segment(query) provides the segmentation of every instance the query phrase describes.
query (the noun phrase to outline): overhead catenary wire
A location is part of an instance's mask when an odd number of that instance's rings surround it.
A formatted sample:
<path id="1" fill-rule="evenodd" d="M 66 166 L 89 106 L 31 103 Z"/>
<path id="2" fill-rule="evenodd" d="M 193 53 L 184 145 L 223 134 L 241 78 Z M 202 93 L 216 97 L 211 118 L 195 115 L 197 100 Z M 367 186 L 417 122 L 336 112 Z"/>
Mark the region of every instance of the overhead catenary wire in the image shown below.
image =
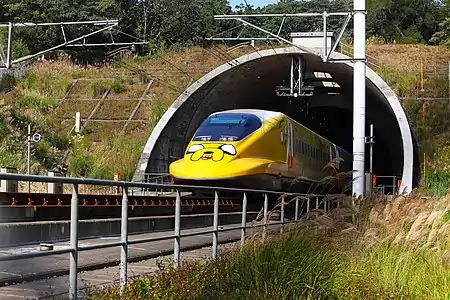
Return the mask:
<path id="1" fill-rule="evenodd" d="M 219 51 L 219 55 L 220 54 L 224 57 L 229 58 L 226 61 L 230 66 L 239 68 L 243 68 L 250 72 L 255 72 L 255 68 L 250 69 L 249 67 L 245 65 L 240 63 L 237 59 L 231 56 L 227 53 L 225 52 Z M 183 25 L 185 25 L 190 28 L 195 33 L 195 29 L 187 22 L 185 20 Z M 155 2 L 153 4 L 157 6 L 162 10 L 166 12 L 168 10 Z M 208 48 L 203 48 L 205 49 L 209 52 L 217 57 L 217 55 L 209 50 Z M 192 12 L 197 16 L 194 16 L 198 18 L 201 16 L 195 11 Z M 236 65 L 231 64 L 229 60 L 237 62 L 236 63 Z M 206 39 L 202 37 L 202 41 L 204 45 L 206 40 Z M 174 18 L 172 17 L 166 16 L 167 18 L 172 19 Z M 170 39 L 168 39 L 171 43 Z"/>

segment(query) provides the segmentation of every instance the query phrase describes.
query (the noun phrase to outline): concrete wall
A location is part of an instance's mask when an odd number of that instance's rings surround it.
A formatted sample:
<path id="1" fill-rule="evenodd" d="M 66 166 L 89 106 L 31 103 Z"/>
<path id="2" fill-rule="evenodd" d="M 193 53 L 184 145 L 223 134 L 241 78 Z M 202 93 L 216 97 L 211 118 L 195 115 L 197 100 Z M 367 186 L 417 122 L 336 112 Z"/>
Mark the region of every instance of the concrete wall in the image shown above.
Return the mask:
<path id="1" fill-rule="evenodd" d="M 42 222 L 0 223 L 0 247 L 8 247 L 46 242 L 64 241 L 69 239 L 70 235 L 70 221 L 44 221 Z M 120 236 L 121 223 L 119 218 L 115 219 L 89 220 L 80 221 L 78 229 L 80 239 L 103 236 Z M 174 229 L 174 216 L 166 216 L 162 217 L 145 217 L 129 218 L 128 227 L 128 231 L 133 234 L 147 232 L 168 231 Z M 212 226 L 213 222 L 213 214 L 203 214 L 201 215 L 190 215 L 182 216 L 181 223 L 181 228 L 183 229 L 199 227 L 199 223 L 203 226 Z M 224 213 L 219 216 L 219 225 L 232 224 L 240 224 L 241 220 L 241 213 Z M 249 212 L 247 216 L 247 221 L 253 220 L 256 216 L 258 212 Z"/>

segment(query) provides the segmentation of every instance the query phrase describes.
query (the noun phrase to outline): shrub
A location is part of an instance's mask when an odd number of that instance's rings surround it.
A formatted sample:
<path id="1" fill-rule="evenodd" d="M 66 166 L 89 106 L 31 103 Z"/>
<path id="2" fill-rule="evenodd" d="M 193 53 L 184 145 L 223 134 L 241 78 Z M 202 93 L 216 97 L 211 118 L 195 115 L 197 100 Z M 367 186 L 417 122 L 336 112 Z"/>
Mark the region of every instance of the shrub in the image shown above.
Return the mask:
<path id="1" fill-rule="evenodd" d="M 2 91 L 6 91 L 10 90 L 16 85 L 16 81 L 15 77 L 9 74 L 4 74 L 0 79 L 0 92 Z"/>
<path id="2" fill-rule="evenodd" d="M 127 90 L 125 86 L 124 80 L 122 78 L 118 77 L 115 77 L 111 85 L 111 90 L 116 93 L 122 93 L 126 91 Z"/>

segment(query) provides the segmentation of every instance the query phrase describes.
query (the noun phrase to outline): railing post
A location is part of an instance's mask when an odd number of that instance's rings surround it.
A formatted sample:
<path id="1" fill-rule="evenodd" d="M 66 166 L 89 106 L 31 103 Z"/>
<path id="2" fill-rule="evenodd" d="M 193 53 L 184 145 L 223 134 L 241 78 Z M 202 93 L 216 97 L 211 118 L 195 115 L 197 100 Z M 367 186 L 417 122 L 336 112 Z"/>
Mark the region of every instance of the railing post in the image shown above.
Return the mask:
<path id="1" fill-rule="evenodd" d="M 219 209 L 219 199 L 217 191 L 215 191 L 214 207 L 213 226 L 213 235 L 212 254 L 212 258 L 214 261 L 217 257 L 218 239 L 218 229 Z"/>
<path id="2" fill-rule="evenodd" d="M 174 232 L 175 236 L 174 241 L 174 267 L 175 269 L 179 267 L 180 253 L 180 230 L 181 210 L 181 199 L 179 190 L 176 190 L 175 211 L 175 221 Z"/>
<path id="3" fill-rule="evenodd" d="M 268 217 L 268 198 L 267 194 L 264 194 L 264 207 L 263 224 L 263 239 L 265 239 L 267 233 Z"/>
<path id="4" fill-rule="evenodd" d="M 128 187 L 124 185 L 123 190 L 123 195 L 121 207 L 122 208 L 121 215 L 121 241 L 122 245 L 121 245 L 120 268 L 120 293 L 122 296 L 124 291 L 127 283 L 127 267 L 128 233 Z"/>
<path id="5" fill-rule="evenodd" d="M 240 243 L 241 250 L 243 249 L 245 241 L 246 233 L 246 223 L 247 205 L 247 198 L 246 193 L 244 193 L 242 206 L 242 210 L 241 235 L 241 245 Z"/>
<path id="6" fill-rule="evenodd" d="M 307 213 L 309 213 L 310 209 L 310 198 L 308 198 L 307 203 Z"/>
<path id="7" fill-rule="evenodd" d="M 73 300 L 77 300 L 77 278 L 78 256 L 78 195 L 78 184 L 73 184 L 73 189 L 72 193 L 71 206 L 70 232 L 70 244 L 72 251 L 70 254 L 69 281 L 69 299 Z"/>
<path id="8" fill-rule="evenodd" d="M 282 196 L 281 200 L 280 217 L 281 224 L 280 233 L 281 235 L 284 231 L 284 224 L 285 208 L 285 200 L 283 196 Z"/>
<path id="9" fill-rule="evenodd" d="M 319 199 L 320 198 L 316 197 L 316 210 L 320 209 L 319 208 Z"/>
<path id="10" fill-rule="evenodd" d="M 299 200 L 297 196 L 295 203 L 295 221 L 299 220 L 298 219 L 299 211 Z"/>
<path id="11" fill-rule="evenodd" d="M 327 204 L 328 200 L 327 202 L 325 198 L 323 198 L 324 207 L 323 211 L 324 209 L 324 215 L 327 211 Z"/>

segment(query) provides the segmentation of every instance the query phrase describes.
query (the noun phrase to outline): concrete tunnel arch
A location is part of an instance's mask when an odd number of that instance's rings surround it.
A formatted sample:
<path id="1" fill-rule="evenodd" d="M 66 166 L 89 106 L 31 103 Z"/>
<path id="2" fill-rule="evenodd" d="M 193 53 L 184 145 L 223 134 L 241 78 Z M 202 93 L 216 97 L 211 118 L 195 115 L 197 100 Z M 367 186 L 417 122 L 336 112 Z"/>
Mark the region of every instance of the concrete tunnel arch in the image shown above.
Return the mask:
<path id="1" fill-rule="evenodd" d="M 223 64 L 202 77 L 186 89 L 172 104 L 158 122 L 147 141 L 137 165 L 133 181 L 145 181 L 145 173 L 168 173 L 168 167 L 170 163 L 182 157 L 186 146 L 200 124 L 208 115 L 216 111 L 238 108 L 253 108 L 273 110 L 283 112 L 303 124 L 351 152 L 353 135 L 352 127 L 353 99 L 353 65 L 349 62 L 325 63 L 320 56 L 302 51 L 296 47 L 287 47 L 253 52 Z M 374 124 L 375 132 L 374 159 L 374 173 L 378 175 L 395 175 L 402 177 L 401 191 L 409 192 L 418 185 L 420 174 L 417 143 L 413 135 L 405 113 L 399 100 L 395 93 L 380 76 L 367 67 L 366 72 L 366 136 L 369 132 L 369 123 Z M 290 75 L 290 64 L 292 55 L 300 55 L 306 64 L 305 82 L 316 86 L 313 96 L 292 98 L 276 96 L 275 87 L 281 85 L 289 85 Z M 331 57 L 339 59 L 350 58 L 336 51 Z M 328 79 L 318 77 L 317 73 L 328 74 Z M 368 153 L 366 149 L 366 171 L 369 164 Z M 327 120 L 326 126 L 319 126 L 323 119 Z M 332 82 L 331 86 L 324 85 L 327 80 Z"/>

